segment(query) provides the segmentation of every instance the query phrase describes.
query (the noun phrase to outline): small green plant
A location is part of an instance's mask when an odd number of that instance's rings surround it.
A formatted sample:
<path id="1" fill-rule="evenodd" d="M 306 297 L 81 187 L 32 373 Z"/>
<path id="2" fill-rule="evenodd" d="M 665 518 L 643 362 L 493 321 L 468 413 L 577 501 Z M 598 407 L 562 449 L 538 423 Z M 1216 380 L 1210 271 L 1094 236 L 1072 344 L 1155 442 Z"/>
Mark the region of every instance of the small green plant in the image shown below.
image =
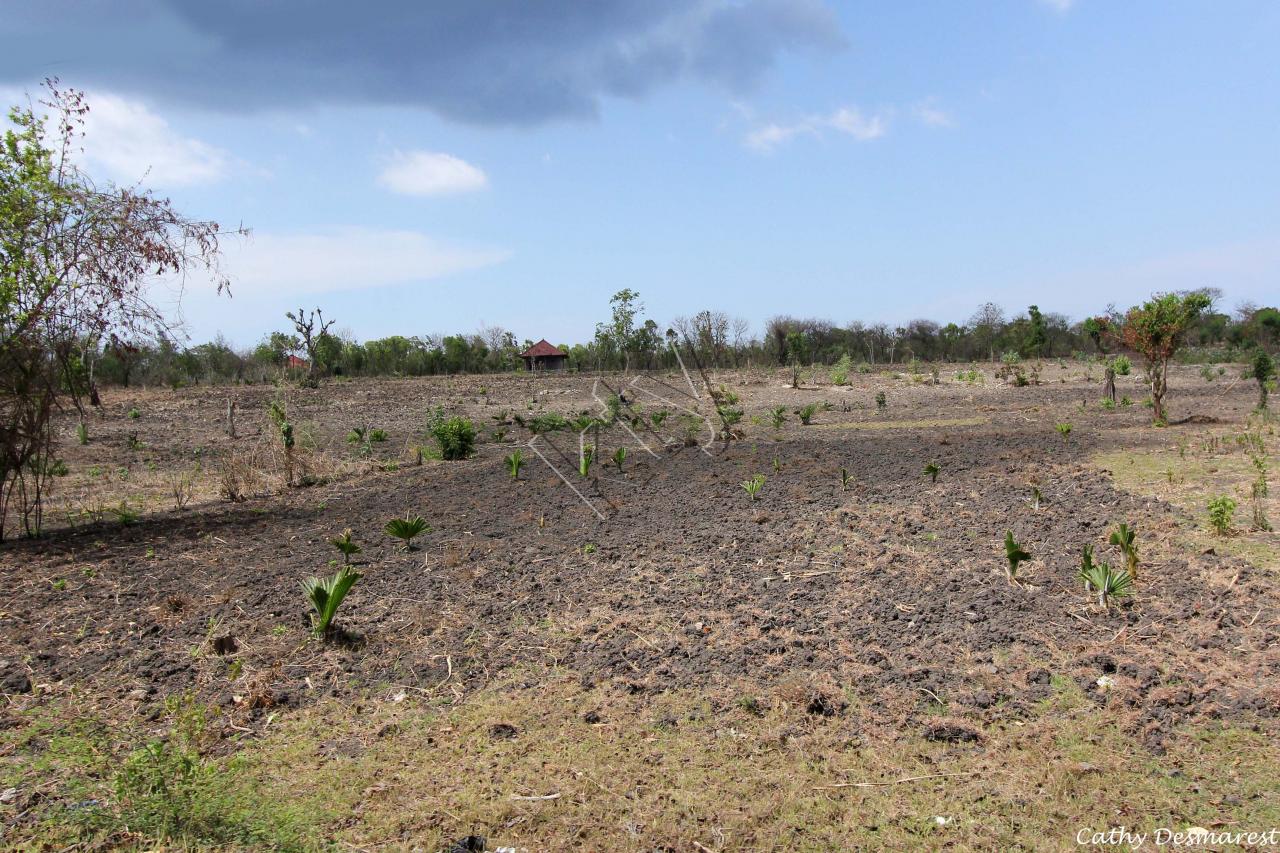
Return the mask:
<path id="1" fill-rule="evenodd" d="M 524 458 L 522 453 L 518 448 L 510 454 L 504 457 L 504 462 L 512 480 L 518 480 L 520 471 L 523 464 Z"/>
<path id="2" fill-rule="evenodd" d="M 775 431 L 780 431 L 783 425 L 787 420 L 785 406 L 778 406 L 770 411 L 770 415 L 772 426 Z"/>
<path id="3" fill-rule="evenodd" d="M 936 483 L 940 470 L 938 463 L 932 461 L 923 466 L 922 475 L 930 477 L 932 483 Z"/>
<path id="4" fill-rule="evenodd" d="M 1235 500 L 1228 496 L 1222 495 L 1211 499 L 1208 503 L 1208 509 L 1211 526 L 1221 536 L 1226 536 L 1231 533 L 1237 504 Z"/>
<path id="5" fill-rule="evenodd" d="M 352 530 L 347 527 L 340 536 L 330 539 L 330 544 L 334 546 L 343 556 L 343 560 L 344 564 L 349 564 L 352 556 L 361 553 L 361 546 L 352 539 Z"/>
<path id="6" fill-rule="evenodd" d="M 88 445 L 89 437 L 87 426 L 85 422 L 81 421 L 77 426 L 76 431 L 77 440 L 80 445 Z"/>
<path id="7" fill-rule="evenodd" d="M 1258 474 L 1257 478 L 1251 483 L 1252 526 L 1255 531 L 1270 532 L 1274 528 L 1266 517 L 1262 502 L 1269 494 L 1269 488 L 1267 478 L 1268 468 L 1265 456 L 1261 453 L 1251 454 L 1251 461 Z"/>
<path id="8" fill-rule="evenodd" d="M 623 473 L 623 466 L 628 454 L 626 447 L 618 447 L 615 451 L 611 458 L 619 473 L 619 474 Z"/>
<path id="9" fill-rule="evenodd" d="M 815 403 L 810 403 L 802 407 L 795 409 L 794 412 L 799 418 L 802 425 L 810 425 L 812 418 L 819 410 L 821 404 Z"/>
<path id="10" fill-rule="evenodd" d="M 127 526 L 136 523 L 140 517 L 140 513 L 131 507 L 126 500 L 122 500 L 118 505 L 110 510 L 120 524 Z"/>
<path id="11" fill-rule="evenodd" d="M 1107 609 L 1112 599 L 1131 595 L 1134 583 L 1134 576 L 1128 571 L 1123 569 L 1116 571 L 1106 562 L 1094 563 L 1092 559 L 1092 546 L 1086 545 L 1083 550 L 1081 567 L 1077 576 L 1083 581 L 1086 594 L 1097 594 L 1099 606 Z"/>
<path id="12" fill-rule="evenodd" d="M 1110 544 L 1119 548 L 1126 559 L 1126 569 L 1131 578 L 1136 580 L 1138 575 L 1139 555 L 1135 544 L 1136 528 L 1130 528 L 1127 523 L 1122 522 L 1111 532 L 1109 539 Z"/>
<path id="13" fill-rule="evenodd" d="M 840 472 L 842 491 L 847 491 L 849 482 L 851 478 L 847 468 L 841 466 Z"/>
<path id="14" fill-rule="evenodd" d="M 446 461 L 464 460 L 473 455 L 475 449 L 476 431 L 475 425 L 468 419 L 458 416 L 446 418 L 442 409 L 438 408 L 428 423 L 428 431 L 438 444 L 441 458 Z"/>
<path id="15" fill-rule="evenodd" d="M 1130 360 L 1126 355 L 1120 354 L 1109 360 L 1107 364 L 1114 370 L 1117 376 L 1126 376 L 1130 375 L 1132 366 Z"/>
<path id="16" fill-rule="evenodd" d="M 66 589 L 67 583 L 66 579 L 62 578 L 58 578 L 51 582 L 51 587 L 56 591 L 62 591 Z"/>
<path id="17" fill-rule="evenodd" d="M 584 555 L 590 555 L 596 553 L 598 550 L 597 546 L 593 543 L 587 543 L 582 546 L 582 551 Z"/>
<path id="18" fill-rule="evenodd" d="M 348 593 L 363 575 L 344 564 L 331 578 L 323 579 L 314 576 L 301 582 L 304 593 L 314 611 L 312 621 L 313 633 L 317 636 L 325 636 L 329 631 L 338 609 Z"/>
<path id="19" fill-rule="evenodd" d="M 670 414 L 667 410 L 661 409 L 650 414 L 650 420 L 655 427 L 660 426 Z"/>
<path id="20" fill-rule="evenodd" d="M 1068 444 L 1073 427 L 1071 423 L 1063 422 L 1065 423 L 1058 423 L 1054 426 L 1057 431 L 1063 438 L 1064 445 Z"/>
<path id="21" fill-rule="evenodd" d="M 772 465 L 773 469 L 776 473 L 780 472 L 781 468 L 780 458 L 776 453 L 772 460 Z"/>
<path id="22" fill-rule="evenodd" d="M 1019 565 L 1032 557 L 1031 553 L 1023 549 L 1015 540 L 1012 531 L 1007 531 L 1004 540 L 1004 545 L 1006 561 L 1006 576 L 1010 583 L 1015 581 Z"/>
<path id="23" fill-rule="evenodd" d="M 401 518 L 395 518 L 386 523 L 384 530 L 387 534 L 404 541 L 406 551 L 413 550 L 412 540 L 419 535 L 429 529 L 425 520 L 420 516 L 411 516 L 407 515 Z"/>
<path id="24" fill-rule="evenodd" d="M 586 478 L 590 476 L 590 468 L 594 455 L 594 448 L 590 445 L 584 445 L 580 455 L 578 471 L 581 477 Z"/>
<path id="25" fill-rule="evenodd" d="M 1040 509 L 1043 501 L 1042 493 L 1039 487 L 1034 485 L 1031 487 L 1032 493 L 1029 502 L 1033 509 L 1037 511 Z"/>
<path id="26" fill-rule="evenodd" d="M 129 433 L 126 438 L 126 445 L 129 450 L 134 451 L 142 450 L 145 446 L 135 433 Z"/>
<path id="27" fill-rule="evenodd" d="M 1116 403 L 1108 397 L 1105 397 L 1100 400 L 1101 407 L 1106 411 L 1114 411 L 1116 408 Z"/>
<path id="28" fill-rule="evenodd" d="M 128 410 L 127 416 L 132 420 L 138 420 L 141 416 L 140 411 L 135 407 Z"/>
<path id="29" fill-rule="evenodd" d="M 756 474 L 748 480 L 742 482 L 741 487 L 750 495 L 750 499 L 754 504 L 766 481 L 764 475 L 760 474 Z"/>
<path id="30" fill-rule="evenodd" d="M 1121 407 L 1132 407 L 1133 403 L 1132 399 L 1126 395 L 1121 397 L 1120 404 Z"/>
<path id="31" fill-rule="evenodd" d="M 879 391 L 875 396 L 875 402 L 878 410 L 885 410 L 887 407 L 887 399 L 884 391 Z"/>

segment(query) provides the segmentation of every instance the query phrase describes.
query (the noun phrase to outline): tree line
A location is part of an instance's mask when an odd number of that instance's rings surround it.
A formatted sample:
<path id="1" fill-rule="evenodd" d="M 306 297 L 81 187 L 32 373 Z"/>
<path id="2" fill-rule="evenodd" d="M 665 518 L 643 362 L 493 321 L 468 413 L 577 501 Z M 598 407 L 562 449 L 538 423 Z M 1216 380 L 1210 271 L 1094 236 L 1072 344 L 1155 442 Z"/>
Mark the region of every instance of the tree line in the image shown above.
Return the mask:
<path id="1" fill-rule="evenodd" d="M 854 321 L 842 326 L 828 320 L 781 315 L 771 317 L 757 335 L 746 320 L 715 309 L 675 318 L 664 326 L 642 316 L 644 309 L 637 292 L 623 289 L 611 299 L 609 318 L 598 324 L 594 337 L 582 343 L 560 343 L 572 371 L 669 369 L 677 365 L 669 342 L 677 341 L 685 358 L 713 368 L 830 365 L 845 357 L 871 365 L 892 365 L 910 362 L 996 362 L 1011 352 L 1022 358 L 1057 358 L 1108 353 L 1123 346 L 1103 333 L 1123 318 L 1115 309 L 1078 321 L 1033 305 L 1010 317 L 994 302 L 979 306 L 967 321 L 942 323 L 919 318 L 902 325 Z M 397 336 L 361 341 L 328 325 L 314 327 L 315 314 L 288 312 L 292 327 L 270 332 L 254 348 L 237 349 L 224 338 L 183 348 L 167 337 L 127 341 L 114 337 L 81 346 L 79 356 L 88 362 L 81 369 L 105 383 L 163 385 L 267 381 L 282 375 L 315 378 L 323 376 L 415 376 L 510 372 L 525 369 L 519 354 L 534 343 L 500 327 L 483 327 L 472 334 Z M 1255 346 L 1275 349 L 1280 342 L 1280 309 L 1244 304 L 1230 314 L 1213 309 L 1221 295 L 1206 288 L 1207 306 L 1188 329 L 1182 357 L 1216 361 L 1246 360 Z"/>

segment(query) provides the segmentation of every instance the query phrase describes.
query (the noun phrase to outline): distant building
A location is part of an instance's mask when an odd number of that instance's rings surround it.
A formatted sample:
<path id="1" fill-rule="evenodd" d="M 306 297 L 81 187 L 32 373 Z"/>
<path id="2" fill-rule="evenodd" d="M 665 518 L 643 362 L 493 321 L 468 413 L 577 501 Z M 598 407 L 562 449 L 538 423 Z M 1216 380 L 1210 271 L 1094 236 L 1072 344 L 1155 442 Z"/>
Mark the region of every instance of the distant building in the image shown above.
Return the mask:
<path id="1" fill-rule="evenodd" d="M 549 343 L 546 339 L 542 339 L 519 355 L 524 360 L 526 368 L 531 371 L 540 370 L 563 370 L 567 365 L 568 354 Z"/>
<path id="2" fill-rule="evenodd" d="M 309 362 L 305 359 L 300 358 L 294 355 L 287 355 L 285 362 L 285 367 L 292 369 L 301 369 L 305 370 L 309 368 Z"/>

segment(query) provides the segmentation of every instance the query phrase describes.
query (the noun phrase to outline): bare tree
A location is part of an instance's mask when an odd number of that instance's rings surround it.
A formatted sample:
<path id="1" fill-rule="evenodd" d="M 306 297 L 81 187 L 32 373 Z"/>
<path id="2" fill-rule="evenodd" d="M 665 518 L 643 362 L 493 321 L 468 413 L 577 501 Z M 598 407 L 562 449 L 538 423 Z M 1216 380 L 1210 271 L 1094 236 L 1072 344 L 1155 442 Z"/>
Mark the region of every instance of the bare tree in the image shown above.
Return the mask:
<path id="1" fill-rule="evenodd" d="M 322 310 L 318 307 L 307 315 L 301 307 L 297 313 L 287 312 L 286 317 L 292 321 L 308 356 L 308 370 L 307 377 L 309 382 L 314 382 L 317 353 L 321 339 L 327 334 L 329 329 L 335 324 L 336 320 L 323 321 Z"/>

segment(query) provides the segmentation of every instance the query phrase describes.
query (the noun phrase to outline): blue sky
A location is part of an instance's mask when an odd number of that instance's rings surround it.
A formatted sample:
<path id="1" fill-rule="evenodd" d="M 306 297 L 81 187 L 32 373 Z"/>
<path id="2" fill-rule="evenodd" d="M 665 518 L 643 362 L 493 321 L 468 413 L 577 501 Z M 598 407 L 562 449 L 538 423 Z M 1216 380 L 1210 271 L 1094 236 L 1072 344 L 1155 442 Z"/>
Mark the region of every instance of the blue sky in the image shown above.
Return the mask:
<path id="1" fill-rule="evenodd" d="M 242 346 L 285 324 L 284 310 L 320 305 L 360 339 L 504 326 L 523 338 L 570 342 L 588 339 L 617 289 L 636 289 L 658 323 L 708 307 L 746 317 L 757 333 L 774 313 L 902 323 L 917 317 L 962 321 L 987 299 L 1013 313 L 1032 303 L 1076 318 L 1168 289 L 1219 286 L 1228 309 L 1241 300 L 1276 303 L 1280 288 L 1280 3 L 1002 0 L 984 3 L 825 3 L 818 0 L 721 0 L 520 4 L 498 0 L 428 4 L 375 3 L 316 12 L 298 2 L 205 4 L 135 0 L 114 3 L 0 2 L 0 87 L 11 100 L 50 74 L 89 92 L 93 112 L 84 157 L 94 175 L 152 184 L 189 214 L 253 228 L 252 238 L 225 247 L 234 297 L 215 299 L 199 280 L 189 281 L 182 312 L 196 341 L 220 332 Z"/>

